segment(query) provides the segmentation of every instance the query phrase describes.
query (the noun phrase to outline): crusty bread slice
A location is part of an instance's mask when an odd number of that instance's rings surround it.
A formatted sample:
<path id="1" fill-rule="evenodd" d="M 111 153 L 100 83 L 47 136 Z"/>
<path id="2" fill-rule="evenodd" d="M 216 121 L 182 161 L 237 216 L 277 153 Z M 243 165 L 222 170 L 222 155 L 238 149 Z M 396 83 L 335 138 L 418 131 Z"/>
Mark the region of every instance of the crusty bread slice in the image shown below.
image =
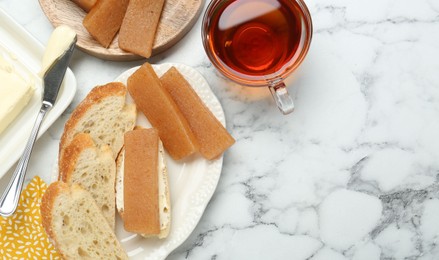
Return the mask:
<path id="1" fill-rule="evenodd" d="M 60 162 L 65 149 L 73 139 L 76 134 L 81 133 L 89 133 L 96 144 L 99 148 L 105 145 L 109 145 L 112 150 L 114 159 L 116 158 L 123 144 L 123 134 L 127 131 L 132 130 L 135 124 L 137 114 L 135 104 L 126 104 L 125 101 L 127 90 L 124 84 L 119 82 L 111 82 L 111 83 L 93 88 L 85 98 L 76 108 L 72 113 L 65 125 L 64 131 L 61 138 L 59 152 Z"/>
<path id="2" fill-rule="evenodd" d="M 51 184 L 46 191 L 42 198 L 41 209 L 42 224 L 52 243 L 64 259 L 128 259 L 127 255 L 103 216 L 89 193 L 77 185 L 70 186 L 67 184 L 59 181 Z"/>
<path id="3" fill-rule="evenodd" d="M 169 185 L 168 174 L 165 159 L 163 143 L 159 140 L 158 155 L 158 191 L 159 199 L 158 203 L 160 222 L 160 233 L 157 235 L 145 234 L 141 234 L 142 236 L 147 237 L 157 236 L 159 238 L 166 238 L 169 234 L 171 226 L 171 202 L 170 198 Z M 125 150 L 123 147 L 117 159 L 116 166 L 117 177 L 116 180 L 116 206 L 121 218 L 125 221 L 123 216 L 124 210 L 124 172 L 125 154 Z"/>
<path id="4" fill-rule="evenodd" d="M 65 150 L 64 155 L 59 163 L 60 166 L 59 171 L 60 172 L 59 179 L 70 185 L 77 184 L 86 190 L 89 191 L 104 216 L 112 229 L 114 230 L 115 226 L 115 184 L 116 168 L 111 149 L 107 146 L 103 146 L 98 150 L 90 135 L 85 133 L 79 133 L 74 138 L 70 144 Z"/>

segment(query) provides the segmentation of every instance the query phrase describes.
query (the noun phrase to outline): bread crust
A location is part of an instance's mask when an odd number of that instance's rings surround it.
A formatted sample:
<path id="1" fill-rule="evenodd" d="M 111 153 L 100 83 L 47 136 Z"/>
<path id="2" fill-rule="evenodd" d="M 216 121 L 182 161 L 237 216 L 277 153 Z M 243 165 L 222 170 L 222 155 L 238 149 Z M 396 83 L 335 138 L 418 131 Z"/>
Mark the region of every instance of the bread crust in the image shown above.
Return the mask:
<path id="1" fill-rule="evenodd" d="M 74 184 L 70 186 L 63 182 L 59 181 L 51 184 L 48 188 L 43 196 L 40 208 L 41 212 L 42 224 L 51 241 L 63 259 L 128 259 L 126 253 L 114 233 L 110 228 L 93 199 L 91 194 L 78 185 Z M 77 232 L 84 232 L 82 237 Z M 86 232 L 94 232 L 87 236 Z M 77 239 L 71 240 L 74 236 Z M 103 240 L 100 240 L 101 236 Z"/>
<path id="2" fill-rule="evenodd" d="M 102 213 L 108 222 L 111 228 L 115 229 L 115 207 L 114 202 L 115 194 L 114 190 L 116 170 L 115 162 L 112 157 L 112 152 L 109 146 L 104 145 L 99 150 L 90 135 L 86 133 L 78 133 L 73 139 L 71 143 L 65 148 L 64 156 L 60 158 L 60 163 L 59 179 L 69 185 L 79 184 L 84 189 L 92 194 L 95 201 L 102 211 Z M 94 167 L 85 171 L 80 168 L 83 160 L 87 160 L 84 156 L 84 154 L 95 155 L 96 157 L 93 161 L 88 163 L 88 166 L 93 165 Z M 101 176 L 100 181 L 87 179 L 90 177 L 82 177 L 86 175 L 91 176 Z M 104 211 L 103 207 L 108 208 L 108 211 Z M 98 164 L 99 166 L 95 168 Z"/>
<path id="3" fill-rule="evenodd" d="M 113 96 L 121 96 L 125 97 L 127 93 L 127 88 L 123 83 L 119 82 L 110 82 L 110 83 L 93 88 L 85 98 L 76 108 L 72 113 L 70 117 L 67 121 L 65 125 L 63 133 L 61 137 L 59 148 L 59 152 L 60 162 L 63 155 L 63 149 L 70 143 L 73 138 L 70 133 L 72 132 L 88 110 L 94 105 L 101 102 L 106 98 Z"/>
<path id="4" fill-rule="evenodd" d="M 54 245 L 57 250 L 64 258 L 65 256 L 62 251 L 58 249 L 57 244 L 57 238 L 55 233 L 52 229 L 52 215 L 51 213 L 56 199 L 60 194 L 69 190 L 69 186 L 65 183 L 60 181 L 58 181 L 51 184 L 47 189 L 42 198 L 40 208 L 42 223 L 42 225 L 51 241 Z"/>
<path id="5" fill-rule="evenodd" d="M 59 175 L 58 179 L 64 182 L 68 183 L 72 174 L 79 156 L 82 151 L 86 149 L 95 147 L 95 144 L 92 139 L 90 135 L 85 133 L 80 133 L 74 136 L 72 141 L 64 150 L 64 155 L 60 158 L 59 165 Z"/>

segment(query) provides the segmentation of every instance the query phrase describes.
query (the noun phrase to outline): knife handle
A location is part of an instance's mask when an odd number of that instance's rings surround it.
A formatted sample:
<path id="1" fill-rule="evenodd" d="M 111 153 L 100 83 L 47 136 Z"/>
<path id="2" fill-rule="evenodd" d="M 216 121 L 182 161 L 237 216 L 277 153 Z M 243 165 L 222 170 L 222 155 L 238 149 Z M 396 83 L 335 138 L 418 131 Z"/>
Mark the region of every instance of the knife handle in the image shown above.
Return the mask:
<path id="1" fill-rule="evenodd" d="M 10 216 L 14 213 L 17 207 L 26 173 L 27 168 L 29 161 L 33 148 L 35 142 L 42 122 L 47 112 L 52 108 L 52 104 L 43 101 L 42 107 L 41 107 L 37 117 L 34 125 L 32 129 L 30 137 L 25 147 L 25 149 L 21 157 L 13 174 L 12 178 L 2 196 L 0 200 L 0 215 L 5 217 Z"/>

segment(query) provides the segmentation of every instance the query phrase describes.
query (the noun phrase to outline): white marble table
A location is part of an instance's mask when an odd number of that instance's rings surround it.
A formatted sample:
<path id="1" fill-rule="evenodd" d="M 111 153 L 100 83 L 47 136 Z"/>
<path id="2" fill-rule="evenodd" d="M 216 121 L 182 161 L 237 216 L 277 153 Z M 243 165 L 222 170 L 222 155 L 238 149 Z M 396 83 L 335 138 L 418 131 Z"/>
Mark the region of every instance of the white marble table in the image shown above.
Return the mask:
<path id="1" fill-rule="evenodd" d="M 168 259 L 332 259 L 372 260 L 377 259 L 439 259 L 439 0 L 374 0 L 370 1 L 334 0 L 321 1 L 307 0 L 314 22 L 315 33 L 309 55 L 303 65 L 288 81 L 290 92 L 295 100 L 296 110 L 286 117 L 280 114 L 266 89 L 248 89 L 226 80 L 214 70 L 203 51 L 200 35 L 201 19 L 184 39 L 168 51 L 150 60 L 151 63 L 178 62 L 195 67 L 205 76 L 224 107 L 229 130 L 238 141 L 225 155 L 223 171 L 218 187 L 201 221 L 187 241 L 170 255 Z M 72 110 L 93 86 L 111 81 L 123 71 L 142 62 L 112 62 L 100 60 L 78 51 L 75 55 L 71 67 L 78 81 L 78 91 L 71 105 L 59 120 L 39 139 L 30 164 L 28 178 L 48 171 L 56 159 L 58 142 L 65 122 Z M 0 0 L 0 6 L 41 42 L 46 42 L 53 28 L 42 12 L 37 0 Z M 9 174 L 0 180 L 0 189 L 4 187 Z"/>

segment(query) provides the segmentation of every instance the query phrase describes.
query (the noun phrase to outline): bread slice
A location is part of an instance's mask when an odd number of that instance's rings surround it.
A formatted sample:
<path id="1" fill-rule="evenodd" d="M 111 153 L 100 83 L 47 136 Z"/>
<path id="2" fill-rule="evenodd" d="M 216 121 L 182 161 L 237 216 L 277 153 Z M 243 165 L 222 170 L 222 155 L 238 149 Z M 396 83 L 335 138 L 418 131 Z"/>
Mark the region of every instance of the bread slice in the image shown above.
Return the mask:
<path id="1" fill-rule="evenodd" d="M 42 224 L 48 236 L 55 247 L 64 259 L 128 259 L 127 255 L 103 216 L 89 193 L 77 185 L 70 186 L 65 183 L 59 181 L 51 184 L 48 188 L 43 196 L 40 208 L 41 210 Z"/>
<path id="2" fill-rule="evenodd" d="M 90 193 L 112 229 L 114 230 L 115 226 L 115 185 L 116 167 L 111 149 L 107 146 L 103 146 L 98 150 L 90 135 L 85 133 L 79 133 L 74 138 L 70 145 L 66 147 L 63 157 L 59 163 L 60 167 L 60 171 L 59 179 L 70 185 L 77 184 L 79 185 Z"/>
<path id="3" fill-rule="evenodd" d="M 171 202 L 170 198 L 169 185 L 168 174 L 165 159 L 165 154 L 163 145 L 161 141 L 159 141 L 158 154 L 158 190 L 159 200 L 158 204 L 160 221 L 160 233 L 156 236 L 161 239 L 166 238 L 169 234 L 171 226 Z M 125 150 L 123 147 L 117 159 L 116 166 L 117 177 L 116 178 L 116 206 L 119 213 L 122 219 L 124 220 L 124 180 Z M 156 235 L 146 234 L 141 234 L 142 236 L 147 237 L 151 237 Z"/>
<path id="4" fill-rule="evenodd" d="M 201 155 L 210 160 L 218 157 L 235 142 L 234 138 L 230 135 L 226 129 L 218 120 L 203 102 L 191 86 L 175 67 L 171 67 L 160 79 L 162 85 L 170 94 L 187 121 L 199 144 L 199 151 Z"/>
<path id="5" fill-rule="evenodd" d="M 147 118 L 154 128 L 159 131 L 160 138 L 163 142 L 165 148 L 172 157 L 176 160 L 182 159 L 196 152 L 198 148 L 198 144 L 194 135 L 192 132 L 188 123 L 168 92 L 162 86 L 159 79 L 151 65 L 149 63 L 145 63 L 129 77 L 127 84 L 128 90 L 139 109 Z"/>
<path id="6" fill-rule="evenodd" d="M 99 42 L 105 48 L 109 47 L 115 36 L 119 30 L 126 12 L 129 0 L 100 0 L 95 4 L 84 18 L 83 25 L 93 38 Z"/>
<path id="7" fill-rule="evenodd" d="M 61 139 L 59 149 L 59 161 L 61 161 L 65 149 L 73 139 L 76 134 L 81 133 L 89 133 L 99 149 L 105 145 L 109 145 L 112 151 L 115 160 L 123 144 L 123 134 L 127 131 L 132 130 L 136 122 L 137 112 L 134 104 L 126 104 L 125 101 L 127 90 L 124 84 L 119 82 L 111 82 L 111 83 L 93 88 L 85 98 L 76 108 L 72 113 L 70 117 L 67 121 Z"/>
<path id="8" fill-rule="evenodd" d="M 119 32 L 118 44 L 120 48 L 126 51 L 134 53 L 147 58 L 151 56 L 156 33 L 165 0 L 130 0 L 128 7 Z"/>

